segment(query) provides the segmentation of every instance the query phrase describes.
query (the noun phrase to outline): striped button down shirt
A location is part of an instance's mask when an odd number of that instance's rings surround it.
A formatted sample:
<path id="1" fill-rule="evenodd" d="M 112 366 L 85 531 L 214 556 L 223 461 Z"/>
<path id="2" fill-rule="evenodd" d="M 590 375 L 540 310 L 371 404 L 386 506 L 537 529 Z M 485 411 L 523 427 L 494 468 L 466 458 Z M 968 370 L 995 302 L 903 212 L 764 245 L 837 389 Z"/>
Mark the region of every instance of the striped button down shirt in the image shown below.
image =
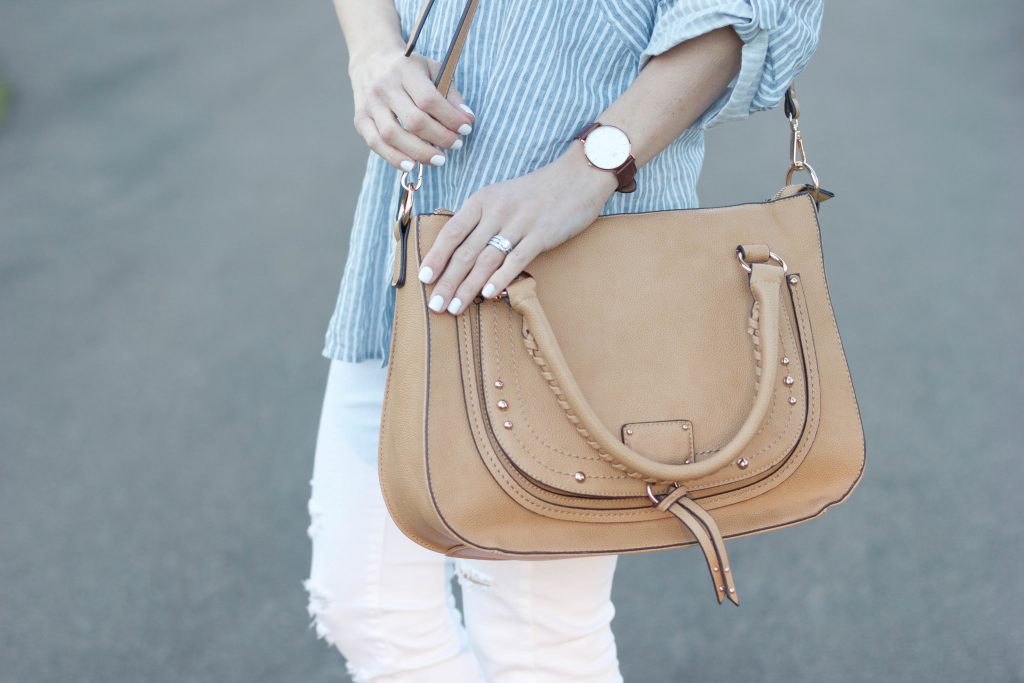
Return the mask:
<path id="1" fill-rule="evenodd" d="M 481 0 L 453 82 L 477 118 L 460 151 L 448 150 L 445 166 L 426 168 L 424 186 L 416 195 L 416 213 L 429 212 L 438 207 L 457 209 L 470 194 L 482 187 L 531 172 L 564 154 L 576 131 L 597 116 L 626 90 L 649 59 L 684 41 L 723 26 L 732 26 L 743 41 L 741 70 L 722 96 L 688 129 L 637 172 L 637 190 L 631 194 L 615 193 L 602 209 L 603 214 L 691 208 L 697 205 L 696 186 L 704 155 L 704 131 L 710 126 L 778 105 L 792 79 L 804 68 L 817 44 L 824 0 L 546 0 L 537 3 L 518 0 Z M 395 296 L 390 284 L 394 242 L 391 229 L 398 198 L 398 171 L 370 152 L 351 230 L 350 246 L 335 310 L 328 327 L 323 354 L 329 358 L 355 362 L 375 358 L 387 363 Z M 437 0 L 416 47 L 419 54 L 442 60 L 465 0 Z M 408 36 L 420 8 L 421 0 L 395 0 L 404 36 Z"/>

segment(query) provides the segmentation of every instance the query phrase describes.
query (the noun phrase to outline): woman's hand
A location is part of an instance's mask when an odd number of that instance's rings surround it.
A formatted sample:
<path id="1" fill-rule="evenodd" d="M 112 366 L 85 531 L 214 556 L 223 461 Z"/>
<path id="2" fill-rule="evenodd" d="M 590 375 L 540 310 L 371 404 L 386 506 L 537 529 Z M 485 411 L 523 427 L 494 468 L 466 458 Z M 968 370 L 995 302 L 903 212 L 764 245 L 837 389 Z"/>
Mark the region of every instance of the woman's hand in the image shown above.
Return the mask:
<path id="1" fill-rule="evenodd" d="M 591 224 L 600 213 L 607 200 L 617 188 L 617 179 L 613 173 L 589 166 L 583 154 L 582 146 L 574 143 L 566 154 L 550 164 L 526 175 L 483 188 L 470 196 L 460 210 L 448 220 L 423 260 L 418 279 L 426 283 L 435 282 L 428 305 L 435 312 L 461 313 L 478 293 L 488 299 L 503 290 L 539 254 L 564 242 Z M 506 255 L 486 242 L 497 233 L 506 237 L 515 248 Z"/>
<path id="2" fill-rule="evenodd" d="M 446 100 L 432 82 L 440 63 L 416 54 L 406 57 L 404 51 L 388 47 L 360 54 L 349 62 L 349 72 L 352 83 L 355 107 L 354 125 L 369 147 L 396 168 L 411 172 L 416 162 L 441 166 L 447 160 L 443 149 L 459 149 L 463 144 L 460 136 L 470 133 L 475 118 L 456 89 L 452 87 Z"/>

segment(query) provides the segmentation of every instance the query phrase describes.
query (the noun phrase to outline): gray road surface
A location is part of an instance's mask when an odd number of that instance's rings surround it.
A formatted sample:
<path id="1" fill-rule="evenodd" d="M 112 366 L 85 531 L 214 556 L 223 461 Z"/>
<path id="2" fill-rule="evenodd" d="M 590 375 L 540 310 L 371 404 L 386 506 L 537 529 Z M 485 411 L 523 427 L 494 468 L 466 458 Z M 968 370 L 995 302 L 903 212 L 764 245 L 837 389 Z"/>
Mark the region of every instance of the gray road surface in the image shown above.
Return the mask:
<path id="1" fill-rule="evenodd" d="M 248 683 L 346 680 L 340 657 L 313 638 L 305 611 L 307 483 L 326 363 L 318 353 L 342 267 L 365 150 L 353 132 L 343 44 L 329 3 L 211 0 L 173 2 L 5 0 L 0 7 L 0 67 L 14 87 L 13 110 L 0 131 L 0 683 Z M 824 241 L 832 293 L 864 416 L 869 453 L 865 478 L 851 501 L 813 523 L 732 543 L 730 553 L 741 573 L 744 606 L 739 610 L 714 607 L 696 551 L 622 558 L 616 585 L 616 630 L 627 681 L 900 682 L 1024 681 L 1024 592 L 1020 494 L 1024 409 L 1020 136 L 1024 13 L 1014 0 L 979 1 L 829 2 L 822 46 L 800 85 L 810 158 L 839 198 L 824 207 Z M 706 205 L 767 197 L 782 181 L 787 138 L 780 112 L 714 130 L 702 190 Z"/>

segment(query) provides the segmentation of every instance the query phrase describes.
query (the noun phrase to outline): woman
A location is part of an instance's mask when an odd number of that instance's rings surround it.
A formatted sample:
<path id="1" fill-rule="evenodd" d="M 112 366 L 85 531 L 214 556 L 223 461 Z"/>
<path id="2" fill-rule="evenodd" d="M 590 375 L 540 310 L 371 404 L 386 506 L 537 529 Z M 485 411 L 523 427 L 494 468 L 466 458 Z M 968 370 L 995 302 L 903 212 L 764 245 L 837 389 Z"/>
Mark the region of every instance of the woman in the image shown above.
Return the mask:
<path id="1" fill-rule="evenodd" d="M 348 259 L 324 352 L 331 362 L 317 446 L 309 507 L 313 543 L 309 611 L 319 635 L 342 651 L 354 681 L 478 682 L 622 681 L 610 623 L 615 611 L 610 596 L 616 556 L 584 557 L 539 562 L 451 560 L 407 540 L 391 520 L 381 498 L 375 463 L 394 300 L 390 284 L 398 173 L 426 163 L 428 179 L 416 195 L 417 213 L 440 207 L 458 209 L 424 259 L 418 279 L 432 286 L 431 315 L 461 315 L 476 296 L 500 292 L 533 258 L 585 229 L 598 215 L 694 207 L 706 127 L 775 106 L 816 47 L 822 0 L 548 0 L 542 3 L 481 0 L 447 100 L 431 83 L 464 7 L 464 0 L 436 0 L 412 58 L 403 57 L 404 43 L 419 13 L 421 0 L 335 0 L 348 48 L 357 129 L 371 150 L 357 208 Z M 449 583 L 454 573 L 463 588 L 463 614 L 457 612 Z"/>

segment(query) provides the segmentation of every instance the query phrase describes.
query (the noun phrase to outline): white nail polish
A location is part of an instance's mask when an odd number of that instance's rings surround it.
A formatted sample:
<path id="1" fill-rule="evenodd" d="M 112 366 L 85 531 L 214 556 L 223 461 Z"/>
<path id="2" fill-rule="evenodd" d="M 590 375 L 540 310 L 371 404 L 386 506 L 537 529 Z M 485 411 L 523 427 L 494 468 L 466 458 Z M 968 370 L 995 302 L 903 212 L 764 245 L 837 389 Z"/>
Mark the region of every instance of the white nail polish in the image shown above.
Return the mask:
<path id="1" fill-rule="evenodd" d="M 432 310 L 436 312 L 441 312 L 444 306 L 444 300 L 442 296 L 435 294 L 430 300 L 428 307 Z"/>
<path id="2" fill-rule="evenodd" d="M 459 127 L 458 132 L 462 135 L 467 135 L 471 133 L 473 129 L 470 124 L 463 124 Z"/>
<path id="3" fill-rule="evenodd" d="M 410 172 L 414 169 L 415 165 L 413 161 L 409 160 L 404 160 L 400 162 L 400 166 L 404 172 Z"/>
<path id="4" fill-rule="evenodd" d="M 450 149 L 455 150 L 461 149 L 463 145 L 463 142 L 461 138 L 459 138 L 454 141 L 450 147 Z"/>
<path id="5" fill-rule="evenodd" d="M 423 266 L 420 270 L 418 274 L 418 278 L 421 282 L 425 283 L 429 283 L 433 278 L 433 273 L 432 269 L 428 266 Z"/>
<path id="6" fill-rule="evenodd" d="M 436 167 L 440 167 L 444 164 L 446 160 L 444 156 L 439 154 L 433 156 L 430 160 L 430 164 Z"/>
<path id="7" fill-rule="evenodd" d="M 474 112 L 471 110 L 469 106 L 462 102 L 459 106 L 468 113 L 475 116 Z"/>
<path id="8" fill-rule="evenodd" d="M 457 314 L 462 304 L 461 300 L 457 296 L 450 301 L 447 311 L 452 314 Z"/>
<path id="9" fill-rule="evenodd" d="M 487 283 L 482 290 L 481 294 L 484 298 L 488 298 L 492 297 L 495 291 L 495 286 L 491 283 Z"/>

